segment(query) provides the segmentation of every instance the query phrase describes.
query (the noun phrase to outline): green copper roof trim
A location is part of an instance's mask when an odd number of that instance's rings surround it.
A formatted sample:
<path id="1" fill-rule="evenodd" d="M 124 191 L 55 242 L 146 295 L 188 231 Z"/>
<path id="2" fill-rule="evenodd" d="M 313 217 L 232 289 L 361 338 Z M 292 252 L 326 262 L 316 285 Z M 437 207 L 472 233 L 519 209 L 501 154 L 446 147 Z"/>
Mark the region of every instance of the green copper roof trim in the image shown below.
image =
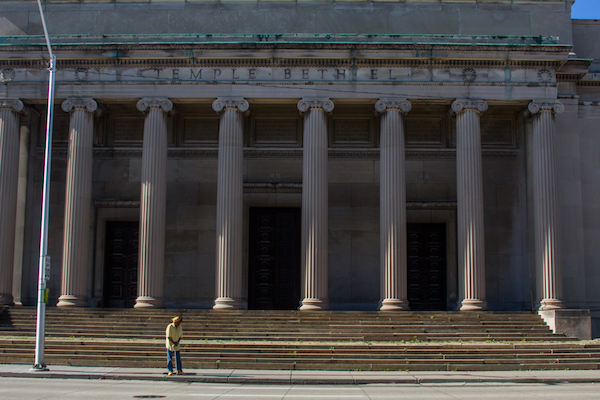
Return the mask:
<path id="1" fill-rule="evenodd" d="M 422 35 L 400 34 L 162 34 L 158 35 L 148 34 L 134 35 L 118 34 L 108 35 L 50 35 L 52 44 L 58 46 L 81 45 L 123 45 L 162 44 L 166 45 L 177 44 L 254 44 L 261 43 L 284 44 L 406 44 L 453 45 L 534 45 L 571 46 L 569 45 L 559 45 L 558 38 L 551 36 L 522 36 L 500 35 Z M 0 45 L 38 45 L 42 44 L 43 35 L 24 35 L 20 36 L 0 36 Z"/>

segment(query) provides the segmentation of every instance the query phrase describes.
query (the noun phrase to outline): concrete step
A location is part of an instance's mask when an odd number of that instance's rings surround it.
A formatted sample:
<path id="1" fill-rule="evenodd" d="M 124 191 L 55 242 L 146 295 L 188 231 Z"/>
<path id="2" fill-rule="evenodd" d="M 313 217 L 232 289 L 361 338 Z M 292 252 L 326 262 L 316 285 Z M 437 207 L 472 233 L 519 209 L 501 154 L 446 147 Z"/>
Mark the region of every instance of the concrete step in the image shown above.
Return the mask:
<path id="1" fill-rule="evenodd" d="M 195 338 L 231 338 L 241 340 L 279 337 L 287 341 L 295 335 L 299 341 L 314 337 L 321 340 L 326 336 L 342 340 L 439 340 L 519 340 L 524 337 L 539 340 L 556 338 L 536 314 L 528 312 L 520 313 L 491 312 L 479 313 L 441 312 L 427 313 L 417 312 L 395 313 L 361 312 L 327 312 L 305 313 L 297 311 L 250 311 L 216 312 L 209 310 L 151 310 L 58 309 L 49 307 L 46 317 L 48 334 L 60 336 L 77 335 L 101 337 L 101 332 L 106 332 L 108 337 L 133 337 L 151 338 L 161 333 L 172 314 L 184 314 L 186 335 Z M 35 330 L 35 309 L 23 307 L 13 307 L 6 311 L 7 317 L 0 319 L 0 332 L 8 333 L 17 331 L 23 334 L 32 334 Z"/>
<path id="2" fill-rule="evenodd" d="M 361 355 L 342 357 L 337 355 L 263 354 L 252 356 L 245 354 L 203 354 L 199 356 L 191 352 L 183 351 L 183 358 L 187 368 L 238 368 L 261 369 L 275 368 L 280 369 L 323 369 L 346 370 L 351 369 L 366 370 L 500 370 L 521 369 L 525 366 L 537 369 L 554 369 L 597 368 L 600 364 L 600 357 L 573 357 L 551 358 L 530 355 L 515 359 L 495 357 L 483 357 L 478 355 L 464 356 L 448 356 L 435 358 L 431 357 L 415 356 L 409 358 L 371 357 L 367 358 Z M 82 355 L 74 351 L 66 352 L 62 349 L 55 351 L 46 349 L 46 361 L 50 363 L 77 365 L 106 365 L 131 366 L 164 367 L 164 355 L 162 351 L 150 352 L 129 351 L 121 349 L 118 353 L 107 354 L 101 351 L 95 353 L 87 351 Z M 5 362 L 33 362 L 32 352 L 28 357 L 23 357 L 23 352 L 11 354 L 0 353 L 0 361 Z"/>
<path id="3" fill-rule="evenodd" d="M 68 309 L 48 308 L 46 316 L 46 359 L 49 364 L 165 367 L 164 330 L 173 315 L 184 315 L 184 345 L 182 351 L 186 366 L 197 368 L 213 368 L 373 370 L 495 370 L 523 369 L 525 365 L 537 369 L 597 367 L 600 363 L 600 345 L 585 345 L 561 335 L 554 335 L 537 314 L 529 312 L 434 313 L 412 312 L 392 313 L 370 312 L 349 312 L 247 311 L 217 312 L 210 310 L 144 310 Z M 36 309 L 26 307 L 12 307 L 0 311 L 0 362 L 33 362 Z"/>

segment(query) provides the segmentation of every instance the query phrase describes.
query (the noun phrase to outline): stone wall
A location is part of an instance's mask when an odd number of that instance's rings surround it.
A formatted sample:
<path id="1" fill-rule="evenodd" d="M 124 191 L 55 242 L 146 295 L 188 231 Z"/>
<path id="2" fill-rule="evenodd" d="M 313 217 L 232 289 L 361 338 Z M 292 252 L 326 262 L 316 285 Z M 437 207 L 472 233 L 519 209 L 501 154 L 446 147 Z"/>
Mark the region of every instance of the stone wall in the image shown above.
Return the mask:
<path id="1" fill-rule="evenodd" d="M 596 20 L 572 20 L 573 38 L 574 52 L 581 58 L 595 59 L 590 69 L 590 73 L 600 73 L 600 43 L 597 41 L 588 39 L 600 36 L 600 21 Z"/>
<path id="2" fill-rule="evenodd" d="M 400 0 L 385 2 L 367 0 L 351 1 L 311 1 L 295 0 L 267 1 L 203 1 L 165 0 L 117 1 L 50 0 L 44 2 L 49 34 L 84 35 L 155 34 L 240 33 L 340 33 L 462 35 L 508 35 L 559 36 L 562 43 L 571 43 L 570 14 L 571 0 L 559 1 L 533 0 L 522 1 L 502 0 L 428 0 Z M 0 1 L 0 10 L 3 18 L 0 22 L 0 34 L 21 34 L 38 35 L 43 33 L 36 2 L 31 0 Z"/>

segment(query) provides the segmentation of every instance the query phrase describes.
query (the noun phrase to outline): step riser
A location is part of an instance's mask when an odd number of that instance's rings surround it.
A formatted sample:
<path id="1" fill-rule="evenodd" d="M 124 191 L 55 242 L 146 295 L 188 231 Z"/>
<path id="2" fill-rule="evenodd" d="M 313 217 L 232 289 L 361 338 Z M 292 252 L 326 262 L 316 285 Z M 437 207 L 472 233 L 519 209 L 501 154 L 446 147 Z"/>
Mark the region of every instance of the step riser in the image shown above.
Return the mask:
<path id="1" fill-rule="evenodd" d="M 429 313 L 417 312 L 390 313 L 362 312 L 235 311 L 222 313 L 206 310 L 138 310 L 70 309 L 49 308 L 46 315 L 46 362 L 52 364 L 148 367 L 165 368 L 164 330 L 173 315 L 184 315 L 184 362 L 187 368 L 222 368 L 332 370 L 409 370 L 413 371 L 482 370 L 505 370 L 524 369 L 524 364 L 536 369 L 597 368 L 600 363 L 600 346 L 585 347 L 562 336 L 553 335 L 538 315 L 533 313 L 484 312 L 480 313 L 440 312 Z M 15 307 L 0 313 L 0 362 L 33 363 L 36 314 L 33 308 Z"/>

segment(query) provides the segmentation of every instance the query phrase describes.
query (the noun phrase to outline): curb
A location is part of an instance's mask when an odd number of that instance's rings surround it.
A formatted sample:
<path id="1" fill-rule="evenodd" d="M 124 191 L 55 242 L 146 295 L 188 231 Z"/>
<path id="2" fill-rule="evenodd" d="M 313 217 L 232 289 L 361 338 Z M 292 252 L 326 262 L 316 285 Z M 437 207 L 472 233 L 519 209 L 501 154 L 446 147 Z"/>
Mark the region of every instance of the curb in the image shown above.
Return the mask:
<path id="1" fill-rule="evenodd" d="M 355 385 L 378 384 L 437 384 L 460 383 L 504 383 L 527 384 L 547 384 L 600 383 L 600 378 L 557 378 L 513 377 L 509 378 L 479 377 L 436 378 L 438 377 L 426 378 L 409 377 L 369 378 L 360 377 L 339 378 L 335 377 L 329 378 L 317 377 L 319 378 L 295 377 L 286 378 L 268 377 L 206 376 L 187 375 L 183 377 L 160 375 L 120 374 L 69 373 L 19 372 L 0 372 L 0 378 L 27 378 L 60 379 L 103 380 L 158 381 L 167 381 L 193 383 L 249 384 L 261 384 L 265 385 L 274 384 L 317 385 Z"/>

